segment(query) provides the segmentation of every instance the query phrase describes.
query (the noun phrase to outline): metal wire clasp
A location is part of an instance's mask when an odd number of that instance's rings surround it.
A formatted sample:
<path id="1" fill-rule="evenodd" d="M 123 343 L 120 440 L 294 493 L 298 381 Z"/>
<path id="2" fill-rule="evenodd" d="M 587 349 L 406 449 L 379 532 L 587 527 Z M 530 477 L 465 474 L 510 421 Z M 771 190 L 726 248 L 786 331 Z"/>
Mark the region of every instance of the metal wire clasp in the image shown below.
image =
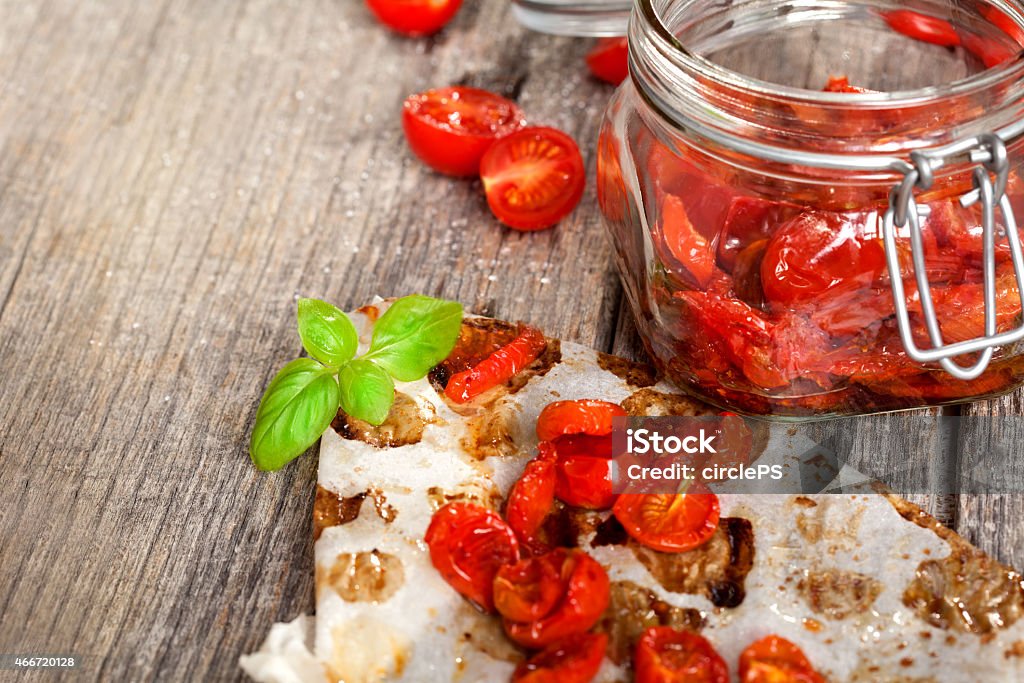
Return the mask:
<path id="1" fill-rule="evenodd" d="M 886 255 L 899 330 L 908 357 L 919 363 L 939 362 L 942 368 L 955 377 L 964 380 L 976 379 L 987 369 L 996 348 L 1024 340 L 1024 324 L 1011 331 L 998 334 L 997 321 L 995 244 L 997 237 L 1005 237 L 1008 242 L 1022 307 L 1024 309 L 1024 256 L 1013 210 L 1006 193 L 1009 169 L 1006 147 L 1000 136 L 990 133 L 929 150 L 912 152 L 910 165 L 905 162 L 897 169 L 904 174 L 904 180 L 893 188 L 888 209 L 882 221 Z M 959 200 L 965 208 L 981 201 L 982 208 L 985 321 L 984 335 L 975 339 L 947 345 L 943 341 L 927 275 L 920 220 L 927 207 L 918 207 L 914 198 L 914 189 L 929 190 L 934 182 L 934 172 L 946 164 L 963 162 L 977 163 L 973 176 L 974 189 Z M 912 261 L 919 292 L 922 316 L 933 348 L 921 350 L 915 343 L 900 269 L 899 254 L 896 245 L 896 228 L 909 226 Z M 952 360 L 957 356 L 977 352 L 982 354 L 972 366 L 964 367 Z M 997 225 L 995 218 L 996 207 L 1002 212 L 1004 226 Z"/>

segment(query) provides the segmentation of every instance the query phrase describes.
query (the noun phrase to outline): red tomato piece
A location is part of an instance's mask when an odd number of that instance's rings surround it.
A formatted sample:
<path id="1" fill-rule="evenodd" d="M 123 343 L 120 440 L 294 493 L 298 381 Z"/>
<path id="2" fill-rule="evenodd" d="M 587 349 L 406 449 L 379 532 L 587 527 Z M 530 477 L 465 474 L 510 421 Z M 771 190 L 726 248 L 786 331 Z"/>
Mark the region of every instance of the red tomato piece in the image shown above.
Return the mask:
<path id="1" fill-rule="evenodd" d="M 495 575 L 501 567 L 519 561 L 519 545 L 514 533 L 498 514 L 491 510 L 475 504 L 455 502 L 447 504 L 435 512 L 425 535 L 432 563 L 449 585 L 485 612 L 494 612 L 493 587 Z"/>
<path id="2" fill-rule="evenodd" d="M 460 86 L 443 88 L 412 95 L 405 100 L 403 107 L 403 126 L 407 142 L 414 153 L 425 163 L 438 172 L 458 177 L 479 175 L 481 158 L 496 140 L 526 126 L 526 121 L 520 108 L 510 100 L 485 90 Z"/>
<path id="3" fill-rule="evenodd" d="M 506 519 L 523 546 L 530 549 L 547 549 L 537 536 L 553 507 L 556 487 L 555 465 L 552 457 L 547 457 L 543 454 L 529 462 L 520 478 L 511 489 L 505 511 Z"/>
<path id="4" fill-rule="evenodd" d="M 718 247 L 718 262 L 728 271 L 733 271 L 738 255 L 751 245 L 763 239 L 771 237 L 779 227 L 800 213 L 802 209 L 796 205 L 766 200 L 754 197 L 740 196 L 733 199 L 729 206 L 722 232 L 722 237 Z"/>
<path id="5" fill-rule="evenodd" d="M 529 622 L 544 618 L 552 612 L 565 593 L 562 570 L 567 558 L 565 549 L 558 549 L 536 557 L 523 559 L 514 564 L 501 567 L 494 578 L 494 604 L 499 614 L 513 621 Z"/>
<path id="6" fill-rule="evenodd" d="M 695 229 L 688 216 L 682 200 L 675 195 L 667 195 L 662 205 L 660 235 L 673 258 L 691 277 L 696 285 L 703 289 L 707 287 L 713 276 L 716 269 L 713 241 L 707 239 Z"/>
<path id="7" fill-rule="evenodd" d="M 963 48 L 976 57 L 987 68 L 992 68 L 1012 59 L 1021 51 L 1019 45 L 1016 49 L 994 39 L 967 32 L 963 32 L 962 37 Z"/>
<path id="8" fill-rule="evenodd" d="M 981 4 L 980 9 L 981 13 L 993 24 L 1010 37 L 1018 44 L 1024 46 L 1024 29 L 1019 25 L 1007 14 L 998 8 L 987 4 Z"/>
<path id="9" fill-rule="evenodd" d="M 729 679 L 727 666 L 722 658 L 705 638 L 693 633 L 676 630 L 668 626 L 657 626 L 646 629 L 637 643 L 634 653 L 635 683 L 728 683 Z"/>
<path id="10" fill-rule="evenodd" d="M 786 639 L 776 635 L 770 635 L 748 646 L 739 657 L 739 676 L 741 683 L 824 683 L 824 678 L 816 672 L 800 648 Z"/>
<path id="11" fill-rule="evenodd" d="M 452 375 L 445 388 L 445 394 L 448 399 L 456 403 L 465 403 L 489 389 L 505 383 L 538 358 L 547 349 L 547 342 L 541 331 L 529 326 L 521 326 L 518 336 L 509 343 L 496 351 L 472 368 Z"/>
<path id="12" fill-rule="evenodd" d="M 851 85 L 847 76 L 836 77 L 834 76 L 829 78 L 827 85 L 823 90 L 824 92 L 847 93 L 867 93 L 878 92 L 856 86 Z"/>
<path id="13" fill-rule="evenodd" d="M 886 269 L 884 246 L 877 228 L 877 215 L 872 212 L 851 213 L 811 212 L 797 216 L 782 226 L 769 244 L 761 268 L 762 287 L 769 302 L 781 307 L 793 307 L 836 287 L 856 285 L 868 288 L 880 278 Z"/>
<path id="14" fill-rule="evenodd" d="M 491 210 L 502 223 L 517 230 L 533 231 L 551 227 L 570 214 L 579 203 L 584 191 L 586 176 L 582 157 L 576 143 L 566 134 L 552 128 L 534 127 L 517 131 L 496 142 L 485 154 L 480 165 L 480 173 Z"/>
<path id="15" fill-rule="evenodd" d="M 599 510 L 609 509 L 614 502 L 615 496 L 612 490 L 612 462 L 609 458 L 586 454 L 573 453 L 571 447 L 567 453 L 559 452 L 556 467 L 556 477 L 555 496 L 569 505 L 586 509 Z M 607 441 L 607 453 L 611 452 L 611 437 L 592 437 Z M 574 437 L 563 437 L 560 441 Z M 561 450 L 567 450 L 562 445 Z"/>
<path id="16" fill-rule="evenodd" d="M 586 61 L 591 72 L 596 78 L 616 86 L 628 77 L 628 46 L 626 37 L 600 39 L 596 46 L 587 54 Z"/>
<path id="17" fill-rule="evenodd" d="M 681 493 L 677 494 L 625 494 L 618 497 L 612 512 L 631 537 L 643 545 L 664 552 L 683 552 L 698 547 L 708 541 L 717 527 L 720 515 L 720 506 L 717 496 L 711 493 Z"/>
<path id="18" fill-rule="evenodd" d="M 516 621 L 506 617 L 503 621 L 506 633 L 513 642 L 525 648 L 542 648 L 570 635 L 587 631 L 594 625 L 608 606 L 610 583 L 604 568 L 586 553 L 577 549 L 560 549 L 549 552 L 551 558 L 544 560 L 560 564 L 561 583 L 563 588 L 561 598 L 553 609 L 542 618 L 531 621 Z"/>
<path id="19" fill-rule="evenodd" d="M 451 21 L 461 7 L 462 0 L 366 0 L 368 6 L 380 22 L 399 33 L 411 36 L 421 36 L 436 33 Z"/>
<path id="20" fill-rule="evenodd" d="M 551 645 L 518 665 L 512 677 L 512 683 L 589 683 L 597 674 L 604 658 L 608 640 L 607 635 L 602 633 L 581 633 L 570 636 Z"/>
<path id="21" fill-rule="evenodd" d="M 906 36 L 915 40 L 945 47 L 954 47 L 960 45 L 960 37 L 953 25 L 949 21 L 910 10 L 895 10 L 883 12 L 882 16 L 892 29 Z"/>
<path id="22" fill-rule="evenodd" d="M 942 287 L 932 287 L 931 292 L 943 339 L 947 344 L 970 340 L 985 335 L 985 306 L 983 286 L 980 282 Z M 1021 300 L 1016 278 L 1008 265 L 997 272 L 996 285 L 997 331 L 1002 332 L 1007 331 L 1017 323 L 1021 313 Z M 918 343 L 931 346 L 921 324 Z M 923 315 L 919 301 L 911 313 Z"/>
<path id="23" fill-rule="evenodd" d="M 616 417 L 626 417 L 626 412 L 618 404 L 596 399 L 557 401 L 545 406 L 539 415 L 536 428 L 538 439 L 542 441 L 550 441 L 560 436 L 575 434 L 604 435 L 612 433 L 612 420 Z"/>

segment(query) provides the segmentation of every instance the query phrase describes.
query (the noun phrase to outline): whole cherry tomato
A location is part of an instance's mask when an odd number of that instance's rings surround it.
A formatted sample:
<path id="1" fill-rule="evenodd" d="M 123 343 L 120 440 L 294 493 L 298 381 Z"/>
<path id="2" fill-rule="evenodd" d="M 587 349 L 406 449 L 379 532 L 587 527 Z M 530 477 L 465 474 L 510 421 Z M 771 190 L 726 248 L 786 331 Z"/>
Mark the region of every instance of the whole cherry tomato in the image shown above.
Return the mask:
<path id="1" fill-rule="evenodd" d="M 435 512 L 425 535 L 433 565 L 453 588 L 486 612 L 493 612 L 493 587 L 495 575 L 501 567 L 519 561 L 519 546 L 515 535 L 506 523 L 492 510 L 470 503 L 455 502 L 447 504 Z"/>
<path id="2" fill-rule="evenodd" d="M 606 573 L 602 566 L 582 550 L 559 548 L 544 556 L 529 559 L 525 562 L 550 562 L 559 567 L 561 597 L 549 612 L 539 619 L 528 621 L 517 621 L 506 617 L 503 622 L 506 633 L 512 641 L 525 648 L 542 648 L 570 635 L 587 631 L 595 624 L 608 605 L 610 584 Z M 534 594 L 540 595 L 544 592 L 538 588 Z"/>
<path id="3" fill-rule="evenodd" d="M 895 10 L 883 12 L 882 16 L 892 29 L 912 39 L 945 47 L 954 47 L 960 45 L 960 37 L 956 30 L 950 22 L 940 18 L 924 14 L 911 10 Z"/>
<path id="4" fill-rule="evenodd" d="M 824 678 L 814 670 L 804 654 L 796 645 L 778 635 L 770 635 L 748 646 L 739 657 L 739 675 L 741 683 L 824 683 Z"/>
<path id="5" fill-rule="evenodd" d="M 667 626 L 657 626 L 646 629 L 637 643 L 634 655 L 635 683 L 728 683 L 729 679 L 727 665 L 706 639 L 694 633 L 679 631 Z"/>
<path id="6" fill-rule="evenodd" d="M 684 552 L 703 545 L 710 539 L 718 525 L 720 514 L 720 504 L 717 496 L 711 493 L 681 493 L 677 494 L 624 494 L 619 496 L 612 512 L 631 537 L 644 546 L 664 552 Z"/>
<path id="7" fill-rule="evenodd" d="M 542 454 L 528 463 L 521 476 L 511 489 L 505 511 L 506 519 L 523 546 L 531 550 L 547 549 L 537 536 L 553 507 L 556 488 L 556 477 L 553 447 L 547 447 L 550 451 L 550 456 L 543 455 L 546 444 L 542 444 Z"/>
<path id="8" fill-rule="evenodd" d="M 563 435 L 584 434 L 599 436 L 610 434 L 613 428 L 612 421 L 614 417 L 626 417 L 626 411 L 618 404 L 596 399 L 581 399 L 577 400 L 556 401 L 545 406 L 538 417 L 536 428 L 538 439 L 542 441 L 551 441 Z"/>
<path id="9" fill-rule="evenodd" d="M 589 683 L 598 673 L 607 648 L 608 636 L 602 633 L 578 633 L 556 642 L 518 665 L 512 677 L 512 683 Z"/>
<path id="10" fill-rule="evenodd" d="M 480 173 L 491 210 L 502 223 L 517 230 L 532 231 L 549 228 L 570 214 L 579 203 L 584 192 L 586 175 L 582 157 L 576 143 L 567 135 L 553 128 L 535 127 L 521 130 L 502 138 L 489 148 L 480 163 Z"/>
<path id="11" fill-rule="evenodd" d="M 537 359 L 547 349 L 547 342 L 543 334 L 535 328 L 522 325 L 517 337 L 470 369 L 451 375 L 445 389 L 445 394 L 448 399 L 456 403 L 466 403 L 487 390 L 505 383 Z"/>
<path id="12" fill-rule="evenodd" d="M 404 103 L 402 120 L 407 142 L 414 153 L 431 168 L 445 174 L 455 176 L 475 176 L 479 173 L 481 158 L 496 140 L 524 127 L 526 122 L 522 112 L 516 104 L 498 95 L 484 90 L 460 86 L 444 88 L 411 95 Z"/>
<path id="13" fill-rule="evenodd" d="M 619 84 L 628 77 L 628 46 L 626 37 L 600 39 L 596 46 L 588 53 L 586 60 L 591 73 L 600 80 L 615 85 Z"/>

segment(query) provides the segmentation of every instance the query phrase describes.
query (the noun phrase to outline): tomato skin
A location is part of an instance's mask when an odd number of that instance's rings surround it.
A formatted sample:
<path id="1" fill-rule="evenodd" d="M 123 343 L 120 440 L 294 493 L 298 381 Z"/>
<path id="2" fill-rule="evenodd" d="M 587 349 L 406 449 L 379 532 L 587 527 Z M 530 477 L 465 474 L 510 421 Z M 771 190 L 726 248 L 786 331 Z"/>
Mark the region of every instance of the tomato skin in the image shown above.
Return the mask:
<path id="1" fill-rule="evenodd" d="M 682 200 L 674 195 L 667 195 L 662 205 L 660 236 L 674 261 L 681 266 L 699 288 L 703 289 L 708 286 L 716 270 L 715 248 L 712 240 L 706 238 L 696 230 L 689 218 Z"/>
<path id="2" fill-rule="evenodd" d="M 778 635 L 770 635 L 748 646 L 739 657 L 739 678 L 741 683 L 825 683 L 824 678 L 816 672 L 802 651 L 796 645 Z"/>
<path id="3" fill-rule="evenodd" d="M 554 643 L 517 666 L 512 678 L 512 683 L 589 683 L 598 673 L 607 648 L 608 638 L 605 633 L 580 633 L 568 637 Z"/>
<path id="4" fill-rule="evenodd" d="M 613 508 L 613 513 L 632 538 L 647 547 L 664 552 L 684 552 L 700 546 L 707 542 L 717 528 L 720 515 L 720 504 L 717 496 L 711 493 L 687 493 L 683 494 L 624 494 L 619 496 Z"/>
<path id="5" fill-rule="evenodd" d="M 910 10 L 892 10 L 894 11 L 882 12 L 882 16 L 892 29 L 912 39 L 945 47 L 955 47 L 961 44 L 960 37 L 951 23 L 945 20 Z"/>
<path id="6" fill-rule="evenodd" d="M 514 621 L 505 617 L 503 624 L 507 635 L 514 643 L 527 648 L 542 648 L 570 635 L 587 631 L 594 625 L 608 606 L 610 583 L 604 568 L 586 553 L 578 549 L 557 549 L 548 554 L 554 556 L 553 561 L 561 561 L 562 595 L 554 609 L 542 618 L 534 621 Z"/>
<path id="7" fill-rule="evenodd" d="M 445 394 L 448 399 L 456 403 L 466 403 L 485 391 L 508 381 L 540 356 L 547 347 L 547 341 L 540 331 L 530 326 L 522 326 L 518 336 L 509 343 L 496 351 L 472 368 L 452 375 L 445 388 Z"/>
<path id="8" fill-rule="evenodd" d="M 454 18 L 461 6 L 463 0 L 366 0 L 366 4 L 380 22 L 397 32 L 409 36 L 424 36 L 438 32 Z"/>
<path id="9" fill-rule="evenodd" d="M 606 401 L 594 399 L 556 401 L 545 406 L 538 417 L 536 428 L 539 441 L 551 441 L 563 435 L 584 434 L 599 436 L 610 434 L 613 428 L 612 420 L 616 417 L 626 417 L 626 412 L 620 405 Z"/>
<path id="10" fill-rule="evenodd" d="M 596 46 L 587 54 L 586 61 L 591 72 L 596 78 L 613 85 L 618 85 L 628 77 L 628 45 L 626 37 L 600 39 Z"/>
<path id="11" fill-rule="evenodd" d="M 676 630 L 665 625 L 647 628 L 637 643 L 634 655 L 635 683 L 729 683 L 728 668 L 724 661 L 707 640 L 697 634 Z"/>
<path id="12" fill-rule="evenodd" d="M 425 536 L 432 563 L 449 585 L 485 612 L 494 612 L 493 593 L 494 577 L 502 566 L 519 561 L 519 545 L 514 533 L 496 512 L 475 504 L 456 502 L 443 506 L 434 513 Z"/>
<path id="13" fill-rule="evenodd" d="M 555 495 L 564 502 L 573 506 L 593 510 L 610 509 L 616 498 L 613 492 L 611 460 L 604 458 L 585 455 L 566 455 L 559 457 L 556 466 L 556 480 Z"/>
<path id="14" fill-rule="evenodd" d="M 496 574 L 494 581 L 494 603 L 499 614 L 513 621 L 528 622 L 538 620 L 550 614 L 564 594 L 565 587 L 562 582 L 562 569 L 568 554 L 564 549 L 557 549 L 536 557 L 523 559 L 514 564 L 501 567 Z"/>
<path id="15" fill-rule="evenodd" d="M 529 462 L 520 478 L 511 489 L 505 511 L 506 519 L 523 546 L 529 549 L 547 549 L 537 536 L 553 506 L 556 488 L 556 476 L 553 450 L 549 458 L 545 456 L 542 448 L 542 455 Z"/>
<path id="16" fill-rule="evenodd" d="M 402 123 L 407 142 L 417 157 L 434 170 L 447 175 L 458 177 L 476 176 L 479 172 L 481 159 L 496 140 L 526 126 L 526 120 L 520 108 L 513 102 L 486 90 L 459 86 L 431 90 L 408 96 L 403 105 Z"/>
<path id="17" fill-rule="evenodd" d="M 572 212 L 582 199 L 586 177 L 582 156 L 574 140 L 561 131 L 545 127 L 524 128 L 504 137 L 491 146 L 481 161 L 480 174 L 492 213 L 506 226 L 523 231 L 534 231 L 552 227 Z"/>

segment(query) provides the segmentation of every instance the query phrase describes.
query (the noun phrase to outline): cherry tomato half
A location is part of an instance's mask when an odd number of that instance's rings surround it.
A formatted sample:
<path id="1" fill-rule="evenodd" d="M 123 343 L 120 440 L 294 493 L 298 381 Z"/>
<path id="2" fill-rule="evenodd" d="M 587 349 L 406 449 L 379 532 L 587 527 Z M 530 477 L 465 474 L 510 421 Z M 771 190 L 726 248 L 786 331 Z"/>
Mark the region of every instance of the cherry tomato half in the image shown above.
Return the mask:
<path id="1" fill-rule="evenodd" d="M 445 26 L 456 14 L 461 6 L 463 0 L 366 0 L 368 6 L 380 22 L 397 32 L 411 36 L 429 35 L 435 33 Z"/>
<path id="2" fill-rule="evenodd" d="M 468 87 L 448 87 L 412 95 L 406 99 L 403 108 L 403 126 L 408 144 L 414 153 L 425 163 L 438 172 L 458 177 L 479 175 L 481 158 L 496 140 L 524 127 L 526 122 L 522 112 L 515 103 L 489 91 Z"/>
<path id="3" fill-rule="evenodd" d="M 452 375 L 445 388 L 445 394 L 448 399 L 456 403 L 465 403 L 487 390 L 508 381 L 540 356 L 547 347 L 547 341 L 541 332 L 534 327 L 522 326 L 517 337 L 470 369 Z"/>
<path id="4" fill-rule="evenodd" d="M 580 437 L 562 437 L 556 441 L 556 447 L 560 452 L 555 466 L 556 476 L 555 496 L 569 505 L 592 510 L 603 510 L 611 508 L 615 500 L 612 478 L 612 462 L 609 458 L 575 452 L 576 448 L 572 447 L 558 446 L 558 442 L 566 442 L 574 439 L 578 441 Z M 611 452 L 611 436 L 585 438 L 606 441 L 607 447 L 601 447 L 601 451 Z"/>
<path id="5" fill-rule="evenodd" d="M 729 683 L 727 665 L 706 639 L 694 633 L 678 631 L 665 625 L 647 628 L 637 643 L 634 655 L 635 683 Z"/>
<path id="6" fill-rule="evenodd" d="M 824 678 L 815 671 L 800 648 L 789 641 L 776 635 L 770 635 L 748 646 L 739 657 L 739 676 L 741 683 L 824 683 Z"/>
<path id="7" fill-rule="evenodd" d="M 594 625 L 608 606 L 610 583 L 604 568 L 586 553 L 580 550 L 559 548 L 537 558 L 532 558 L 526 562 L 551 563 L 558 567 L 560 600 L 541 618 L 530 621 L 516 621 L 506 617 L 503 621 L 506 633 L 512 641 L 525 648 L 542 648 L 570 635 L 587 631 Z M 538 589 L 535 594 L 542 595 L 542 591 Z"/>
<path id="8" fill-rule="evenodd" d="M 493 587 L 495 575 L 501 567 L 519 561 L 519 546 L 515 535 L 506 523 L 494 511 L 475 504 L 457 502 L 447 504 L 435 512 L 425 535 L 432 563 L 449 585 L 484 611 L 494 612 Z"/>
<path id="9" fill-rule="evenodd" d="M 674 259 L 689 275 L 695 284 L 704 290 L 710 282 L 716 269 L 714 243 L 698 232 L 690 220 L 682 200 L 674 195 L 667 195 L 662 205 L 662 210 L 660 234 L 667 249 Z"/>
<path id="10" fill-rule="evenodd" d="M 555 463 L 553 457 L 546 457 L 542 455 L 529 462 L 520 478 L 511 489 L 505 511 L 506 519 L 523 546 L 532 550 L 540 548 L 547 549 L 537 536 L 554 504 L 556 485 Z"/>
<path id="11" fill-rule="evenodd" d="M 954 47 L 960 45 L 960 37 L 951 23 L 943 19 L 910 10 L 894 10 L 882 13 L 884 19 L 892 29 L 912 39 L 945 47 Z"/>
<path id="12" fill-rule="evenodd" d="M 600 436 L 610 434 L 613 428 L 612 421 L 614 417 L 626 417 L 626 412 L 620 405 L 606 401 L 594 399 L 556 401 L 545 406 L 538 417 L 536 429 L 538 439 L 542 441 L 550 441 L 564 435 L 581 434 Z"/>
<path id="13" fill-rule="evenodd" d="M 485 154 L 480 165 L 480 173 L 491 210 L 502 223 L 517 230 L 533 231 L 551 227 L 570 214 L 581 200 L 585 185 L 585 171 L 581 154 L 575 142 L 569 136 L 553 128 L 536 127 L 520 130 L 499 140 Z"/>
<path id="14" fill-rule="evenodd" d="M 551 645 L 520 664 L 512 675 L 512 683 L 589 683 L 598 673 L 607 648 L 608 636 L 602 633 L 581 633 L 570 636 Z"/>
<path id="15" fill-rule="evenodd" d="M 717 496 L 711 493 L 682 493 L 678 494 L 621 494 L 613 507 L 613 513 L 632 538 L 645 546 L 664 552 L 684 552 L 700 546 L 709 540 L 717 527 L 720 515 L 720 505 Z"/>
<path id="16" fill-rule="evenodd" d="M 628 77 L 628 46 L 626 37 L 602 38 L 588 54 L 586 60 L 591 73 L 600 80 L 615 85 L 619 84 Z"/>

